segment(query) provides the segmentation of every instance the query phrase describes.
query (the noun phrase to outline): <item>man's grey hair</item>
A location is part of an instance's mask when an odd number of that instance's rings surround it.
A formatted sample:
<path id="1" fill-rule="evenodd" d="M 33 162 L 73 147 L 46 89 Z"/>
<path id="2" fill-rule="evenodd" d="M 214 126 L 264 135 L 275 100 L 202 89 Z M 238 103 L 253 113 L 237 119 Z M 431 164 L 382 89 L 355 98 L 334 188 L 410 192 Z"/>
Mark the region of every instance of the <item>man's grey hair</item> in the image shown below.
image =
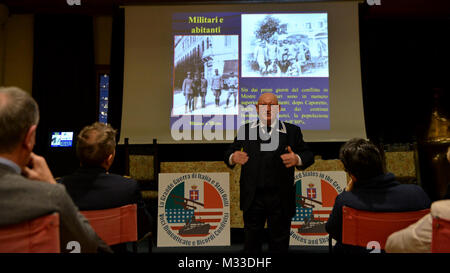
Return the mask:
<path id="1" fill-rule="evenodd" d="M 26 92 L 16 87 L 0 87 L 0 153 L 10 153 L 16 148 L 23 139 L 31 126 L 39 124 L 39 109 L 35 100 Z"/>

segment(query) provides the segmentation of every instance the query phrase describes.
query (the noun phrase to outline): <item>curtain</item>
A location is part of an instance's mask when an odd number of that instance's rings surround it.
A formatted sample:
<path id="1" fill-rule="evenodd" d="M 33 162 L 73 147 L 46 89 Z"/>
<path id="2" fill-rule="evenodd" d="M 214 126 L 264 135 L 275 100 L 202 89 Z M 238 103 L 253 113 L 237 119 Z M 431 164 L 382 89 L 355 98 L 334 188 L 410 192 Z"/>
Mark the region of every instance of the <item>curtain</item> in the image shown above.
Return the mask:
<path id="1" fill-rule="evenodd" d="M 97 100 L 94 51 L 93 28 L 93 21 L 92 16 L 72 14 L 36 14 L 34 24 L 34 56 L 32 93 L 40 108 L 40 122 L 38 127 L 35 148 L 36 152 L 45 156 L 54 175 L 65 174 L 78 166 L 77 160 L 74 154 L 74 148 L 53 149 L 49 148 L 51 131 L 74 131 L 74 140 L 79 131 L 85 126 L 97 120 Z"/>

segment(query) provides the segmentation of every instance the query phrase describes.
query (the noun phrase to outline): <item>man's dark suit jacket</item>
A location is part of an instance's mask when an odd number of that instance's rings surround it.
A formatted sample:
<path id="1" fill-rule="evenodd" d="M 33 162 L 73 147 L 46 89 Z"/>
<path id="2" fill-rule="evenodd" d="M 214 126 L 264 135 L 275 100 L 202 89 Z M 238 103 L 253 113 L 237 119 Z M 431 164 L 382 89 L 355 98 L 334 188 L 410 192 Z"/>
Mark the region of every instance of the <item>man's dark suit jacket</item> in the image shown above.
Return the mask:
<path id="1" fill-rule="evenodd" d="M 229 163 L 230 155 L 236 151 L 241 151 L 241 149 L 248 154 L 249 160 L 241 167 L 240 184 L 240 206 L 241 210 L 245 211 L 250 208 L 255 196 L 256 190 L 264 184 L 265 189 L 273 189 L 274 194 L 278 194 L 282 203 L 283 209 L 290 217 L 295 215 L 295 205 L 294 167 L 286 168 L 280 156 L 286 152 L 287 145 L 291 147 L 292 151 L 300 157 L 303 165 L 298 168 L 305 169 L 314 163 L 314 156 L 303 139 L 303 136 L 300 128 L 294 125 L 284 122 L 280 122 L 274 127 L 278 130 L 271 133 L 279 133 L 279 144 L 276 150 L 270 152 L 266 151 L 261 151 L 261 144 L 268 142 L 263 140 L 259 137 L 259 123 L 255 122 L 245 124 L 240 128 L 237 136 L 234 141 L 226 151 L 224 161 L 231 168 L 235 167 Z M 256 139 L 251 139 L 250 136 L 257 136 Z"/>
<path id="2" fill-rule="evenodd" d="M 361 247 L 355 247 L 342 244 L 342 207 L 345 206 L 360 210 L 379 212 L 398 212 L 422 210 L 430 207 L 431 202 L 427 194 L 418 185 L 406 184 L 400 184 L 392 173 L 388 173 L 363 181 L 357 181 L 351 191 L 344 191 L 336 197 L 335 203 L 331 214 L 326 224 L 326 230 L 337 242 L 333 251 L 340 253 L 367 252 L 365 248 Z"/>
<path id="3" fill-rule="evenodd" d="M 151 219 L 149 214 L 145 207 L 140 191 L 138 183 L 134 180 L 119 175 L 107 173 L 105 169 L 98 167 L 81 167 L 72 174 L 61 178 L 58 182 L 65 185 L 67 191 L 75 203 L 81 211 L 88 210 L 99 210 L 119 207 L 130 204 L 137 204 L 138 210 L 138 236 L 141 237 L 150 231 Z"/>

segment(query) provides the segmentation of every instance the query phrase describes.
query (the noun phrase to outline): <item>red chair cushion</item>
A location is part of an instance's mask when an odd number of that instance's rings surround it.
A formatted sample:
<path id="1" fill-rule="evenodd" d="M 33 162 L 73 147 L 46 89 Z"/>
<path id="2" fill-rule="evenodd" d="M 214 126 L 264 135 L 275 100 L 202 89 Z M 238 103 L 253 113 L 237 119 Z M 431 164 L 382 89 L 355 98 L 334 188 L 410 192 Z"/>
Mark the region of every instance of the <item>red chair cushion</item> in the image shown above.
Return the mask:
<path id="1" fill-rule="evenodd" d="M 113 245 L 121 243 L 137 241 L 137 204 L 132 204 L 116 208 L 102 210 L 82 211 L 81 212 L 89 221 L 93 228 L 102 240 L 109 245 Z"/>
<path id="2" fill-rule="evenodd" d="M 342 240 L 343 244 L 355 245 L 356 246 L 367 247 L 368 242 L 375 241 L 379 243 L 381 249 L 385 249 L 385 244 L 388 236 L 397 231 L 407 227 L 416 222 L 425 215 L 429 213 L 429 209 L 417 211 L 403 212 L 372 212 L 359 210 L 343 206 L 343 235 Z"/>
<path id="3" fill-rule="evenodd" d="M 54 213 L 49 215 L 44 216 L 18 224 L 7 226 L 0 228 L 0 253 L 60 253 L 59 217 L 59 213 Z"/>

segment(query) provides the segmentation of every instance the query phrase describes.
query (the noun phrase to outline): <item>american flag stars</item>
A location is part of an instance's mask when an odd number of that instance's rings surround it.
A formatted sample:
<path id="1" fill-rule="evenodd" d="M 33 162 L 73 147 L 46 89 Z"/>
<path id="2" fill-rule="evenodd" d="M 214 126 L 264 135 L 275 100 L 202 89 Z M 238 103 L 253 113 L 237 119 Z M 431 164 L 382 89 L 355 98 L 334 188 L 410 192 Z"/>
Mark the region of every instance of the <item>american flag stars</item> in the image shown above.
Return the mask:
<path id="1" fill-rule="evenodd" d="M 168 223 L 185 223 L 187 218 L 188 220 L 194 216 L 194 210 L 176 209 L 166 209 L 166 211 L 167 219 Z"/>

